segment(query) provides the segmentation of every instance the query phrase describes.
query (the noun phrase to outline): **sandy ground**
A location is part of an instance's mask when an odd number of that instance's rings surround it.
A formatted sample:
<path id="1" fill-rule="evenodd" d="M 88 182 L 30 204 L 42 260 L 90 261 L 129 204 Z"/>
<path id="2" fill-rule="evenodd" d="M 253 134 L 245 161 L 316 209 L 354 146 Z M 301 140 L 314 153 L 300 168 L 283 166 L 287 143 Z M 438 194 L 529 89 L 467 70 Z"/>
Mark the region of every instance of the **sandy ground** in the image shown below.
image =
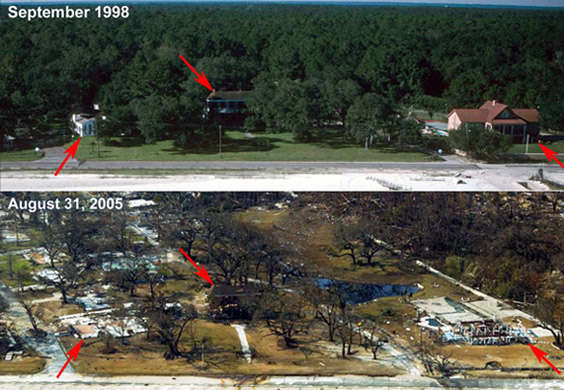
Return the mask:
<path id="1" fill-rule="evenodd" d="M 338 169 L 288 172 L 272 171 L 218 172 L 200 173 L 128 175 L 124 174 L 74 173 L 61 174 L 57 177 L 45 171 L 0 171 L 0 187 L 2 191 L 245 191 L 486 191 L 545 191 L 551 188 L 531 179 L 539 168 L 528 166 L 492 166 L 488 165 L 475 169 L 430 170 L 389 168 L 356 170 L 352 169 Z M 564 182 L 564 174 L 551 167 L 550 174 Z"/>

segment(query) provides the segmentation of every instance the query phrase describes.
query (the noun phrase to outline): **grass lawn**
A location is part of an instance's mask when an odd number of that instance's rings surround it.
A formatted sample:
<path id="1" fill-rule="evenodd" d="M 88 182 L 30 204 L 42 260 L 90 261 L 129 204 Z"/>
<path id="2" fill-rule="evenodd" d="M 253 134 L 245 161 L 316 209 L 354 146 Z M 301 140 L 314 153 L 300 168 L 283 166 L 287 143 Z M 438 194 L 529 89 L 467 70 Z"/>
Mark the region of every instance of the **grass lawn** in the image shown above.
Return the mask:
<path id="1" fill-rule="evenodd" d="M 247 328 L 247 335 L 251 348 L 256 351 L 256 357 L 250 365 L 238 354 L 241 347 L 236 331 L 230 326 L 198 319 L 194 325 L 196 341 L 205 337 L 210 340 L 209 349 L 202 362 L 199 356 L 190 361 L 186 359 L 165 360 L 163 355 L 167 348 L 155 341 L 147 341 L 145 333 L 126 340 L 126 346 L 116 339 L 114 344 L 117 352 L 109 355 L 102 353 L 103 343 L 97 339 L 89 339 L 85 341 L 81 350 L 81 357 L 73 366 L 80 374 L 117 375 L 270 375 L 276 374 L 303 375 L 359 374 L 372 375 L 396 375 L 400 372 L 377 361 L 350 358 L 345 360 L 338 358 L 332 348 L 339 349 L 339 345 L 318 341 L 318 331 L 300 337 L 300 349 L 286 349 L 279 344 L 279 338 L 273 335 L 264 327 Z M 186 351 L 190 350 L 190 329 L 186 329 L 181 340 L 181 350 Z M 60 339 L 67 349 L 76 344 L 76 339 L 68 337 Z M 369 355 L 362 349 L 358 353 L 364 355 Z"/>
<path id="2" fill-rule="evenodd" d="M 86 312 L 79 306 L 75 304 L 62 304 L 62 298 L 54 301 L 43 302 L 35 304 L 35 306 L 41 305 L 43 312 L 43 322 L 48 323 L 54 322 L 59 316 L 74 314 L 82 313 Z M 36 299 L 41 299 L 39 298 L 33 298 Z"/>
<path id="3" fill-rule="evenodd" d="M 222 151 L 220 155 L 215 144 L 212 148 L 203 149 L 198 145 L 194 145 L 194 149 L 184 150 L 175 147 L 172 140 L 160 141 L 152 145 L 145 145 L 140 142 L 132 142 L 132 146 L 107 146 L 100 142 L 100 157 L 98 157 L 98 146 L 95 138 L 84 137 L 77 152 L 77 158 L 81 160 L 132 161 L 389 161 L 416 162 L 433 161 L 434 157 L 409 149 L 401 150 L 394 146 L 379 145 L 370 150 L 366 150 L 361 146 L 343 137 L 342 130 L 326 129 L 323 134 L 308 142 L 295 142 L 291 133 L 261 134 L 257 135 L 253 138 L 247 138 L 241 131 L 227 131 L 222 140 Z"/>
<path id="4" fill-rule="evenodd" d="M 544 145 L 552 150 L 558 153 L 564 153 L 564 142 L 557 142 L 553 143 Z M 513 144 L 506 153 L 525 153 L 526 145 L 522 144 Z M 543 152 L 538 144 L 529 144 L 529 153 L 543 153 Z"/>
<path id="5" fill-rule="evenodd" d="M 14 274 L 12 279 L 10 279 L 9 268 L 8 255 L 0 256 L 0 279 L 8 286 L 13 288 L 18 286 L 18 283 L 16 275 L 16 271 L 21 268 L 25 267 L 31 272 L 38 267 L 32 266 L 30 262 L 26 261 L 22 256 L 17 255 L 13 255 L 12 260 L 12 267 Z M 23 281 L 23 286 L 31 285 L 37 283 L 37 282 L 30 278 Z"/>
<path id="6" fill-rule="evenodd" d="M 513 345 L 499 346 L 458 345 L 447 345 L 442 348 L 442 353 L 447 354 L 452 353 L 452 358 L 461 365 L 466 367 L 483 368 L 487 362 L 494 361 L 499 362 L 503 368 L 546 368 L 545 362 L 539 363 L 527 344 L 513 344 Z M 557 367 L 564 368 L 564 351 L 561 351 L 547 344 L 542 344 L 537 346 L 549 353 L 552 360 Z M 548 374 L 544 372 L 543 376 Z"/>
<path id="7" fill-rule="evenodd" d="M 21 358 L 16 358 L 12 361 L 5 361 L 2 355 L 2 359 L 0 359 L 0 375 L 27 375 L 39 373 L 41 371 L 42 371 L 45 365 L 45 361 L 41 357 L 35 356 L 29 356 Z"/>
<path id="8" fill-rule="evenodd" d="M 0 162 L 6 162 L 27 161 L 34 161 L 40 159 L 44 156 L 44 151 L 37 153 L 32 149 L 28 150 L 12 151 L 4 152 L 0 152 Z"/>
<path id="9" fill-rule="evenodd" d="M 265 327 L 256 327 L 248 328 L 246 332 L 250 347 L 257 353 L 252 364 L 240 367 L 243 373 L 253 375 L 261 374 L 266 375 L 360 375 L 383 376 L 393 376 L 401 374 L 402 372 L 371 358 L 371 354 L 357 345 L 353 346 L 354 354 L 344 359 L 340 357 L 340 346 L 337 340 L 333 343 L 326 341 L 326 337 L 321 337 L 321 327 L 314 326 L 308 330 L 308 334 L 301 334 L 297 336 L 298 342 L 298 348 L 288 349 L 283 346 L 279 337 L 275 336 Z"/>
<path id="10" fill-rule="evenodd" d="M 236 332 L 232 327 L 224 325 L 201 320 L 197 320 L 194 325 L 196 340 L 200 340 L 204 337 L 210 338 L 209 350 L 204 357 L 205 363 L 202 363 L 200 359 L 190 362 L 185 359 L 166 360 L 163 355 L 167 348 L 155 341 L 148 341 L 145 333 L 126 340 L 126 345 L 122 345 L 119 339 L 115 339 L 116 352 L 112 354 L 102 354 L 103 343 L 98 339 L 89 339 L 85 341 L 80 353 L 82 357 L 73 366 L 80 374 L 121 375 L 188 375 L 223 374 L 238 373 L 237 366 L 247 363 L 241 358 L 237 358 L 236 354 L 240 349 L 240 344 Z M 181 350 L 186 351 L 190 350 L 189 334 L 190 330 L 186 329 L 180 342 Z M 62 343 L 68 348 L 76 344 L 76 339 L 71 337 L 61 338 Z"/>

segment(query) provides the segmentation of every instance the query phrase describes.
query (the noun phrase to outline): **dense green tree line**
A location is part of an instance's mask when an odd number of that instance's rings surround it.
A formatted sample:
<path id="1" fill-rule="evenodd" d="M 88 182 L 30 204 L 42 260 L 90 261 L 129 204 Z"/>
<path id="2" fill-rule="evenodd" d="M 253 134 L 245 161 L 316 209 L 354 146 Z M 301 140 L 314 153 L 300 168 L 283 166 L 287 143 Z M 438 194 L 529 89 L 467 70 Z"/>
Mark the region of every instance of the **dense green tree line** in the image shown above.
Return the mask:
<path id="1" fill-rule="evenodd" d="M 5 18 L 7 7 L 2 7 L 0 81 L 1 127 L 10 134 L 17 127 L 37 131 L 41 123 L 69 117 L 70 110 L 78 110 L 95 102 L 102 104 L 104 113 L 118 119 L 104 130 L 109 136 L 141 131 L 147 143 L 187 131 L 185 124 L 201 122 L 205 97 L 209 91 L 193 81 L 193 75 L 177 56 L 182 53 L 199 71 L 204 71 L 215 89 L 256 89 L 250 111 L 254 114 L 247 123 L 250 128 L 262 125 L 293 131 L 305 139 L 309 128 L 326 124 L 367 123 L 359 111 L 373 99 L 381 100 L 374 122 L 385 122 L 397 118 L 383 115 L 383 106 L 415 105 L 431 112 L 461 106 L 475 107 L 487 99 L 499 99 L 513 106 L 538 107 L 548 127 L 564 129 L 564 111 L 559 109 L 564 93 L 564 12 L 497 9 L 457 9 L 357 6 L 273 5 L 145 5 L 133 7 L 127 20 L 86 19 L 21 21 Z M 402 123 L 401 134 L 386 134 L 387 138 L 410 138 L 410 124 Z M 364 143 L 374 134 L 364 134 L 353 125 L 349 134 Z"/>

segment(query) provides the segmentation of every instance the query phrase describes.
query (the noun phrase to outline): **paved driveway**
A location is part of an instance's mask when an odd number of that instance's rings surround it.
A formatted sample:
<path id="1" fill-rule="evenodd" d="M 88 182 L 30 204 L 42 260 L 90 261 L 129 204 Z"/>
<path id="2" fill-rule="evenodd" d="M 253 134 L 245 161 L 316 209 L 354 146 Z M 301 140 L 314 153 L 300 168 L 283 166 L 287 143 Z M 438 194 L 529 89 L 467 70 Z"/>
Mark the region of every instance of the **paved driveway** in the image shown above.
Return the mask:
<path id="1" fill-rule="evenodd" d="M 10 320 L 13 324 L 13 328 L 18 335 L 22 338 L 27 345 L 33 349 L 40 355 L 47 358 L 46 366 L 43 373 L 56 375 L 67 360 L 65 353 L 56 338 L 52 334 L 48 334 L 46 337 L 39 339 L 32 337 L 29 331 L 32 327 L 24 308 L 17 299 L 16 295 L 0 280 L 0 294 L 10 305 L 3 318 Z M 74 370 L 70 364 L 64 372 L 73 374 Z"/>

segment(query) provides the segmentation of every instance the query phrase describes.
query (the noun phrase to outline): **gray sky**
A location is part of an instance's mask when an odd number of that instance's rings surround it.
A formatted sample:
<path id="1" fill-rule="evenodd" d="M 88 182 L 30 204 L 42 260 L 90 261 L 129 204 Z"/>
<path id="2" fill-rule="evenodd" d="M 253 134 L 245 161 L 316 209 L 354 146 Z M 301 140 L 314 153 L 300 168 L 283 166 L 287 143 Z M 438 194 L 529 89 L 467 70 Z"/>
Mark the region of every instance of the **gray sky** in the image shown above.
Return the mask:
<path id="1" fill-rule="evenodd" d="M 422 3 L 435 3 L 442 4 L 446 3 L 453 4 L 469 4 L 492 5 L 532 6 L 551 7 L 564 7 L 564 0 L 375 0 L 306 0 L 303 2 L 312 2 L 321 1 L 326 2 L 328 1 L 337 3 L 349 1 L 358 2 L 377 2 L 384 3 L 389 2 Z M 38 0 L 34 1 L 26 0 L 4 0 L 3 3 L 46 3 L 48 2 L 59 3 L 86 2 L 83 0 L 69 0 L 65 1 L 57 0 Z M 267 2 L 272 2 L 277 0 L 254 0 L 252 1 Z M 130 2 L 127 0 L 113 0 L 114 3 L 121 2 Z M 151 1 L 149 0 L 135 0 L 138 1 Z M 289 0 L 296 2 L 301 0 Z M 226 0 L 217 0 L 221 2 Z"/>

